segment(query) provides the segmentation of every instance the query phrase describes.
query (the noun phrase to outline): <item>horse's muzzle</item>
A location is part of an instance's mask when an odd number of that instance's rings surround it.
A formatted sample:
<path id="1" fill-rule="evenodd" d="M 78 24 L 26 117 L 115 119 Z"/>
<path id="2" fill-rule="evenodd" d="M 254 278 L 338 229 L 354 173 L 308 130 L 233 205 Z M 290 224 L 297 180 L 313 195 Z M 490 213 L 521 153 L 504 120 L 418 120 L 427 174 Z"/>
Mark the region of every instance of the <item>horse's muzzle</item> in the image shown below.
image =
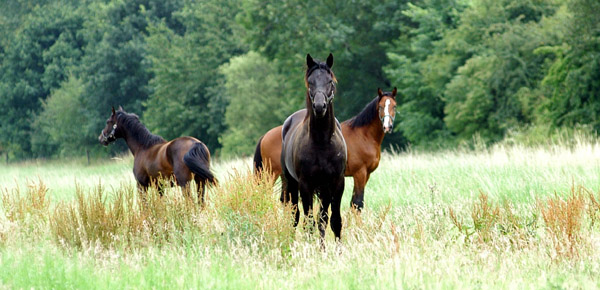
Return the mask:
<path id="1" fill-rule="evenodd" d="M 101 145 L 106 146 L 108 146 L 111 142 L 115 140 L 114 135 L 108 135 L 108 136 L 103 133 L 105 132 L 103 132 L 99 135 L 98 139 Z"/>
<path id="2" fill-rule="evenodd" d="M 388 133 L 392 133 L 393 129 L 393 126 L 384 126 L 383 130 L 385 134 L 386 132 L 386 134 Z"/>
<path id="3" fill-rule="evenodd" d="M 106 146 L 108 145 L 108 143 L 107 139 L 103 133 L 99 135 L 98 139 L 101 145 Z"/>
<path id="4" fill-rule="evenodd" d="M 316 103 L 312 103 L 313 111 L 316 117 L 320 118 L 324 117 L 327 111 L 327 105 L 326 103 L 322 103 L 318 104 Z"/>

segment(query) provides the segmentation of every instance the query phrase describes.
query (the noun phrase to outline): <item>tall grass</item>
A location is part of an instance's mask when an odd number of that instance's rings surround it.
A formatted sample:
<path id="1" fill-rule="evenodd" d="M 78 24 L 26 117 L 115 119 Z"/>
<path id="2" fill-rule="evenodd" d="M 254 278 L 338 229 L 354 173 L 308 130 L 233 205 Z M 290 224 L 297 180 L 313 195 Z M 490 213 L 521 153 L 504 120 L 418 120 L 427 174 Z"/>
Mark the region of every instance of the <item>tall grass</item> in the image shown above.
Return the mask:
<path id="1" fill-rule="evenodd" d="M 88 180 L 83 175 L 69 183 L 40 174 L 38 179 L 15 179 L 15 186 L 3 185 L 0 212 L 0 286 L 11 288 L 374 288 L 594 288 L 599 286 L 600 254 L 598 155 L 600 147 L 595 143 L 582 143 L 575 146 L 535 147 L 501 146 L 473 151 L 452 151 L 432 154 L 415 152 L 383 155 L 380 167 L 371 177 L 366 189 L 366 207 L 360 215 L 349 209 L 352 182 L 344 195 L 342 242 L 337 244 L 330 229 L 326 231 L 325 250 L 321 249 L 317 235 L 292 226 L 292 210 L 280 204 L 277 186 L 271 188 L 272 180 L 252 175 L 248 159 L 216 163 L 214 169 L 221 183 L 209 188 L 204 206 L 178 188 L 169 188 L 162 197 L 153 188 L 142 199 L 131 181 L 130 160 L 117 160 L 118 166 L 106 162 L 84 170 L 104 173 L 100 179 L 93 173 Z M 47 172 L 44 164 L 31 165 L 11 167 L 8 172 Z M 82 171 L 81 166 L 71 166 L 73 172 Z M 60 193 L 53 191 L 55 185 L 63 188 Z"/>

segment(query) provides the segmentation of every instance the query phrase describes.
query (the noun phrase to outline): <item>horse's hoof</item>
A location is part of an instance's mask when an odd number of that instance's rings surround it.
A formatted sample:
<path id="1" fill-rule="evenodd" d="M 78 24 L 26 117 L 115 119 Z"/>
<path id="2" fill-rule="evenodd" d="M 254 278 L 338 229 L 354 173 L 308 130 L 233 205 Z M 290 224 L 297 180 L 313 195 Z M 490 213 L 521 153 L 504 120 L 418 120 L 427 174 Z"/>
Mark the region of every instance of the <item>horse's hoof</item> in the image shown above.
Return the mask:
<path id="1" fill-rule="evenodd" d="M 362 201 L 357 203 L 353 201 L 352 200 L 351 207 L 352 208 L 355 210 L 360 213 L 361 212 L 363 207 L 363 203 Z"/>

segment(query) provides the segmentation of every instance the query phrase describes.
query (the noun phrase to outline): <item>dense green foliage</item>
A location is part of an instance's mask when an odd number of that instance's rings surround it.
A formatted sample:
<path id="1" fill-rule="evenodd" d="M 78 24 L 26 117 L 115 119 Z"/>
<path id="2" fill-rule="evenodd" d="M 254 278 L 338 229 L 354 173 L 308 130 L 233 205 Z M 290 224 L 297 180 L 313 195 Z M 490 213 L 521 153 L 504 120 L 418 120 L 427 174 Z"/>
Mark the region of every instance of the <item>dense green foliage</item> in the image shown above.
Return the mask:
<path id="1" fill-rule="evenodd" d="M 385 138 L 387 145 L 405 146 L 410 144 L 424 148 L 447 147 L 477 139 L 487 143 L 502 140 L 512 131 L 538 127 L 547 128 L 530 132 L 551 132 L 555 129 L 581 124 L 595 131 L 600 130 L 600 29 L 599 2 L 594 0 L 478 0 L 280 1 L 105 0 L 61 1 L 7 0 L 0 11 L 0 152 L 14 158 L 84 155 L 87 150 L 100 155 L 125 150 L 122 142 L 108 150 L 98 146 L 96 139 L 112 106 L 122 106 L 127 111 L 138 114 L 151 131 L 168 139 L 188 134 L 200 138 L 218 155 L 250 155 L 258 138 L 304 104 L 303 66 L 306 53 L 322 59 L 331 51 L 334 55 L 334 71 L 339 81 L 335 113 L 341 121 L 352 117 L 374 96 L 378 87 L 388 90 L 395 85 L 399 91 L 395 133 Z"/>

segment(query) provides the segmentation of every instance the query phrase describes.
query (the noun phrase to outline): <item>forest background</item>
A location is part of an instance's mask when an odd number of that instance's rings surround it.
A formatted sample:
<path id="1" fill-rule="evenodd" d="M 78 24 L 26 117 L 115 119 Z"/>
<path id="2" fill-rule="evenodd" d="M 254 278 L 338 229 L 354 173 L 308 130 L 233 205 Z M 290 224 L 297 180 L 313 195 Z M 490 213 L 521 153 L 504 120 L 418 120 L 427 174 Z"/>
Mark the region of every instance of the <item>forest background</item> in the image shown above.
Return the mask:
<path id="1" fill-rule="evenodd" d="M 403 1 L 382 0 L 328 1 L 299 0 L 279 1 L 245 0 L 2 0 L 0 6 L 0 152 L 9 160 L 82 156 L 88 153 L 97 157 L 116 154 L 126 150 L 124 142 L 106 149 L 99 145 L 97 138 L 113 106 L 138 114 L 150 131 L 167 139 L 190 134 L 204 141 L 215 155 L 225 157 L 252 155 L 258 138 L 269 129 L 282 123 L 286 116 L 304 106 L 303 73 L 306 53 L 323 60 L 331 51 L 335 59 L 333 69 L 339 81 L 335 102 L 335 112 L 338 119 L 345 120 L 356 114 L 375 96 L 378 86 L 387 91 L 398 86 L 397 113 L 394 134 L 385 137 L 385 146 L 430 150 L 504 142 L 543 142 L 558 134 L 580 131 L 597 135 L 600 123 L 600 0 L 425 0 Z"/>

